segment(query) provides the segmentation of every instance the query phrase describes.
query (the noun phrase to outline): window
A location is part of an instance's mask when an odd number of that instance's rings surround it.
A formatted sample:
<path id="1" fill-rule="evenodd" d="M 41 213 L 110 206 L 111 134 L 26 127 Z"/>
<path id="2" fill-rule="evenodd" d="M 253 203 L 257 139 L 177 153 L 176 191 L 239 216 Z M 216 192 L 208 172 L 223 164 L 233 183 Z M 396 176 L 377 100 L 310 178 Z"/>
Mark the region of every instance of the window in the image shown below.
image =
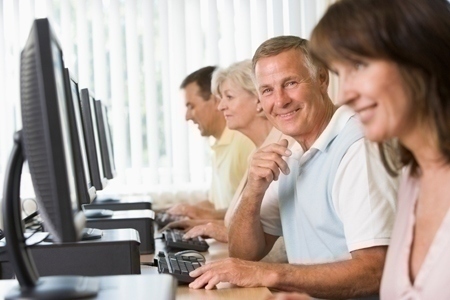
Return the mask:
<path id="1" fill-rule="evenodd" d="M 65 65 L 78 79 L 80 89 L 87 87 L 94 95 L 108 106 L 110 117 L 118 178 L 106 188 L 112 192 L 123 193 L 141 193 L 207 190 L 209 179 L 209 141 L 202 138 L 195 127 L 184 120 L 184 103 L 180 96 L 179 85 L 185 76 L 199 68 L 208 65 L 226 66 L 235 61 L 250 58 L 260 43 L 272 36 L 290 34 L 307 37 L 315 24 L 332 0 L 118 0 L 29 0 L 23 1 L 5 0 L 0 2 L 0 103 L 0 187 L 3 183 L 3 176 L 11 147 L 13 132 L 21 128 L 19 81 L 20 52 L 27 37 L 34 18 L 48 17 L 63 47 Z"/>

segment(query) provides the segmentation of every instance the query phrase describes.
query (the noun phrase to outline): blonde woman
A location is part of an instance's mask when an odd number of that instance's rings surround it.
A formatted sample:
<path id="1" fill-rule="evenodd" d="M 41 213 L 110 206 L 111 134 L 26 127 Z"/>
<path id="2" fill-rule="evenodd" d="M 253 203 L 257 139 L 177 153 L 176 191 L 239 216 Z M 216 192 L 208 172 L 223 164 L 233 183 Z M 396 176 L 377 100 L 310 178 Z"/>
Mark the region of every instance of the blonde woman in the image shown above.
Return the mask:
<path id="1" fill-rule="evenodd" d="M 211 88 L 213 93 L 221 99 L 218 108 L 224 115 L 229 129 L 239 131 L 250 139 L 255 145 L 257 149 L 261 147 L 281 140 L 282 138 L 287 139 L 293 144 L 293 139 L 286 137 L 269 122 L 263 111 L 258 98 L 256 89 L 252 80 L 252 63 L 250 59 L 232 64 L 227 68 L 216 70 L 213 75 Z M 247 177 L 245 173 L 228 209 L 224 220 L 186 220 L 170 224 L 169 227 L 183 227 L 188 230 L 185 235 L 186 238 L 192 238 L 198 236 L 210 237 L 222 242 L 228 242 L 228 235 L 227 228 L 231 220 L 233 213 L 242 193 L 247 181 Z M 285 255 L 283 247 L 283 243 L 280 239 L 276 251 L 272 251 L 270 256 L 266 260 L 286 261 Z"/>

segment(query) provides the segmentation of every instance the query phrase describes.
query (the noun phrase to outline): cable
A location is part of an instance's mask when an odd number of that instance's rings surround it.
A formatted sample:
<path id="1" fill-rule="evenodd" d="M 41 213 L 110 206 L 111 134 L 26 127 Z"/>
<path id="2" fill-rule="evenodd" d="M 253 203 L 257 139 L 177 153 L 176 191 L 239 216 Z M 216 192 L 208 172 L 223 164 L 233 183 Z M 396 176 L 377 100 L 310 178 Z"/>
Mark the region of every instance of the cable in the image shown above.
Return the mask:
<path id="1" fill-rule="evenodd" d="M 41 232 L 43 228 L 42 222 L 38 227 L 33 230 L 29 236 L 24 239 L 27 240 L 29 239 L 38 232 Z M 35 245 L 41 242 L 42 241 L 39 241 L 35 243 L 30 245 L 26 245 L 27 247 Z"/>
<path id="2" fill-rule="evenodd" d="M 27 240 L 29 239 L 38 232 L 42 231 L 43 227 L 42 222 L 41 222 L 38 227 L 33 230 L 29 236 L 24 239 Z M 2 247 L 0 253 L 1 254 L 7 251 L 6 248 L 6 241 L 2 241 L 1 243 L 0 241 L 0 246 Z M 3 230 L 0 229 L 0 240 L 5 237 Z M 41 242 L 40 240 L 32 244 L 28 245 L 27 243 L 26 247 L 28 247 L 33 246 L 40 243 Z"/>
<path id="3" fill-rule="evenodd" d="M 23 221 L 26 224 L 32 222 L 35 217 L 39 215 L 39 211 L 37 210 L 35 211 L 29 215 L 24 218 Z"/>
<path id="4" fill-rule="evenodd" d="M 43 222 L 39 219 L 33 219 L 33 220 L 25 224 L 25 229 L 28 230 L 33 230 L 40 227 L 43 227 Z"/>

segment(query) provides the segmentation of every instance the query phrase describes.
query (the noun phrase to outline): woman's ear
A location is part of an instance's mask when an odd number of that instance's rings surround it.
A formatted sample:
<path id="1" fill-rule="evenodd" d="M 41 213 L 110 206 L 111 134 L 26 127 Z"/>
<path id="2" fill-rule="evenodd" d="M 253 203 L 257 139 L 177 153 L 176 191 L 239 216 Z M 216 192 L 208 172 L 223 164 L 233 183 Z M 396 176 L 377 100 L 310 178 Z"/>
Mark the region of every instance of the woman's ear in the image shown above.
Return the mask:
<path id="1" fill-rule="evenodd" d="M 258 112 L 262 112 L 263 110 L 263 109 L 260 102 L 259 98 L 258 97 L 256 104 L 256 111 Z"/>
<path id="2" fill-rule="evenodd" d="M 322 92 L 327 93 L 329 82 L 329 70 L 323 67 L 319 67 L 318 70 L 318 78 L 321 88 Z"/>

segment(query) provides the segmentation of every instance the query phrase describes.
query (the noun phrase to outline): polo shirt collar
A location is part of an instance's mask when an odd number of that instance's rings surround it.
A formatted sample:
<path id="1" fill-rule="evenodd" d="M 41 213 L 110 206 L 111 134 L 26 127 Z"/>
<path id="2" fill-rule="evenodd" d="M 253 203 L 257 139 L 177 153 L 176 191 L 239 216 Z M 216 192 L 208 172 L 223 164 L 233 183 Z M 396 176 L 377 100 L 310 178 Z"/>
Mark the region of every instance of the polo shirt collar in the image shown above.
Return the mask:
<path id="1" fill-rule="evenodd" d="M 214 147 L 213 148 L 230 144 L 233 140 L 234 135 L 234 131 L 225 126 L 225 127 L 219 139 L 215 141 L 212 147 Z"/>
<path id="2" fill-rule="evenodd" d="M 342 130 L 347 122 L 355 113 L 349 106 L 343 105 L 336 110 L 327 126 L 310 148 L 305 152 L 301 146 L 296 147 L 293 150 L 292 158 L 298 161 L 301 166 L 314 156 L 318 151 L 324 152 L 328 146 L 333 140 Z"/>
<path id="3" fill-rule="evenodd" d="M 343 105 L 336 110 L 331 119 L 329 123 L 321 134 L 311 147 L 320 151 L 323 152 L 333 140 L 342 130 L 346 124 L 349 119 L 355 114 L 353 110 L 349 107 L 345 105 Z"/>

